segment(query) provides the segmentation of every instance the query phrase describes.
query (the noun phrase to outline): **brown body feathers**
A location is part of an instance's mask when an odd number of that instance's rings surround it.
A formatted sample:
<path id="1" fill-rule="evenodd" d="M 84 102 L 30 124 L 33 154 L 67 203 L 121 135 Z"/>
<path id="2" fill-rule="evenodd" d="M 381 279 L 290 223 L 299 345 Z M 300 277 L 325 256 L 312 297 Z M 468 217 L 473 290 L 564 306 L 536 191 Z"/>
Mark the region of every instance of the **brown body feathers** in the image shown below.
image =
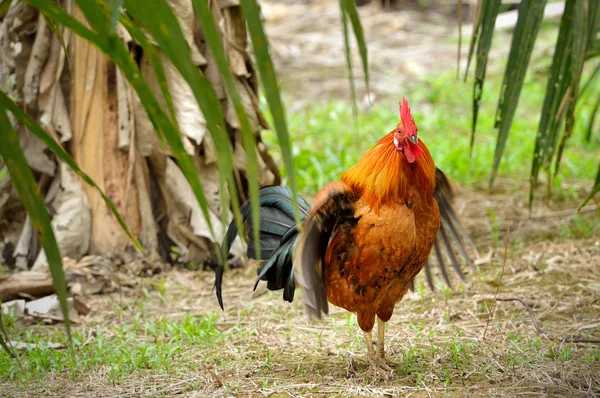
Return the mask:
<path id="1" fill-rule="evenodd" d="M 395 305 L 408 290 L 413 279 L 425 265 L 440 225 L 440 214 L 433 196 L 436 180 L 436 170 L 428 150 L 421 140 L 422 155 L 417 162 L 408 163 L 403 154 L 395 149 L 392 141 L 394 132 L 390 132 L 371 148 L 356 165 L 344 174 L 340 183 L 330 184 L 318 194 L 299 249 L 301 271 L 304 276 L 301 281 L 308 289 L 305 299 L 308 307 L 314 313 L 325 312 L 322 301 L 325 296 L 330 303 L 356 313 L 361 330 L 370 331 L 373 327 L 376 315 L 385 322 L 391 317 Z M 320 299 L 315 301 L 310 291 L 317 293 Z"/>

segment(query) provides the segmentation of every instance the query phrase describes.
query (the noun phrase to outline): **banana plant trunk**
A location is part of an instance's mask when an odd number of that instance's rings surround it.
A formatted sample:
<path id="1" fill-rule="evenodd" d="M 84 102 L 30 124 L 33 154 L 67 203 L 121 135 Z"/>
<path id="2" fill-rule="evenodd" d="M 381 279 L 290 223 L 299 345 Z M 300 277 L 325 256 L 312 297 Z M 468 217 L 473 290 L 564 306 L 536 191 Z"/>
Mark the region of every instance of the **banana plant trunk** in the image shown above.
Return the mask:
<path id="1" fill-rule="evenodd" d="M 165 145 L 160 142 L 139 99 L 118 68 L 96 48 L 83 39 L 60 27 L 60 35 L 50 28 L 41 13 L 24 2 L 13 1 L 0 25 L 0 81 L 1 87 L 46 129 L 73 157 L 111 199 L 145 249 L 145 259 L 157 264 L 172 260 L 175 254 L 180 262 L 210 265 L 217 262 L 207 223 L 187 181 Z M 65 165 L 58 161 L 36 137 L 13 119 L 28 161 L 35 173 L 52 219 L 52 223 L 62 255 L 76 260 L 88 254 L 97 254 L 119 258 L 126 262 L 140 256 L 99 195 L 83 182 Z M 249 54 L 246 28 L 237 0 L 222 0 L 211 3 L 244 106 L 256 133 L 261 185 L 280 184 L 279 171 L 260 138 L 260 132 L 269 127 L 259 109 L 256 74 Z M 205 120 L 188 85 L 166 58 L 161 56 L 173 103 L 175 116 L 187 151 L 192 158 L 202 182 L 209 205 L 212 222 L 219 236 L 225 229 L 220 220 L 219 181 L 215 148 L 207 131 Z M 204 44 L 202 30 L 194 16 L 191 0 L 170 0 L 171 5 L 187 38 L 193 60 L 210 81 L 218 95 L 226 117 L 227 132 L 232 145 L 240 200 L 245 200 L 248 192 L 248 179 L 245 153 L 242 147 L 238 121 L 210 51 Z M 35 235 L 0 159 L 0 261 L 13 267 L 40 269 L 47 267 L 45 256 L 38 246 Z M 140 47 L 120 24 L 115 29 L 128 46 L 142 73 L 156 93 L 160 93 L 152 65 Z M 60 0 L 61 6 L 85 24 L 85 18 L 73 0 Z M 239 242 L 232 250 L 232 263 L 241 262 L 242 248 Z"/>

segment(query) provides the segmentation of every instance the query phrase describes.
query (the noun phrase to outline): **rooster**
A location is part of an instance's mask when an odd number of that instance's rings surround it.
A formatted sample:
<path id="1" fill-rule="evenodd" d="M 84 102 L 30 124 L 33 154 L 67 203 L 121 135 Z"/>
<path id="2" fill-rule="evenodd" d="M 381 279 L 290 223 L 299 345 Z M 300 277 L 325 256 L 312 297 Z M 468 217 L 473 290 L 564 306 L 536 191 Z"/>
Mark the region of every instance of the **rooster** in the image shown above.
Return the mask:
<path id="1" fill-rule="evenodd" d="M 401 122 L 362 157 L 357 164 L 345 172 L 340 181 L 325 186 L 316 196 L 312 208 L 301 197 L 296 205 L 286 187 L 274 186 L 264 187 L 259 192 L 260 212 L 260 257 L 262 261 L 254 289 L 261 280 L 266 281 L 268 290 L 283 290 L 283 299 L 292 303 L 296 286 L 303 288 L 303 299 L 307 313 L 318 318 L 328 313 L 328 302 L 355 313 L 367 344 L 369 360 L 387 369 L 384 354 L 384 325 L 392 316 L 395 306 L 412 286 L 415 277 L 424 267 L 429 285 L 434 289 L 428 258 L 433 247 L 445 281 L 449 284 L 442 248 L 446 251 L 460 278 L 464 278 L 451 245 L 452 239 L 469 265 L 474 266 L 465 249 L 465 243 L 473 244 L 462 228 L 450 204 L 452 192 L 444 173 L 436 168 L 427 146 L 417 137 L 418 130 L 407 101 L 404 97 L 399 107 Z M 222 246 L 226 253 L 238 234 L 236 223 L 231 222 Z M 246 231 L 252 231 L 251 206 L 249 200 L 240 207 Z M 223 265 L 217 267 L 215 285 L 219 304 L 223 309 L 222 290 Z M 249 258 L 258 259 L 252 233 L 247 233 Z M 378 323 L 376 352 L 373 352 L 372 334 L 376 318 Z M 294 217 L 295 205 L 301 213 L 302 227 L 295 224 Z"/>

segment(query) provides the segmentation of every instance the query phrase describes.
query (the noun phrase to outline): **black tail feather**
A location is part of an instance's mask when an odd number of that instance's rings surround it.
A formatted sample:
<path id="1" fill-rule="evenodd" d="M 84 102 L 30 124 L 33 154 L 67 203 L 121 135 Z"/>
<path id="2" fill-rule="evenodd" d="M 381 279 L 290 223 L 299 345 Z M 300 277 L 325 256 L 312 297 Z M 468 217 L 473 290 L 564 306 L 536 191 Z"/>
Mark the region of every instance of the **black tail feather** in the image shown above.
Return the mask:
<path id="1" fill-rule="evenodd" d="M 298 228 L 295 222 L 295 208 L 300 209 L 301 221 L 307 217 L 311 206 L 302 198 L 298 197 L 298 204 L 295 204 L 290 190 L 280 186 L 268 186 L 259 190 L 260 218 L 260 259 L 265 261 L 258 271 L 255 289 L 261 279 L 267 281 L 267 289 L 272 290 L 284 289 L 284 299 L 291 302 L 295 291 L 295 284 L 293 272 L 292 256 L 298 236 Z M 248 246 L 248 256 L 253 259 L 258 259 L 252 229 L 251 202 L 249 198 L 240 208 L 243 224 L 245 229 L 244 233 Z M 235 221 L 231 221 L 222 245 L 223 259 L 227 256 L 228 252 L 239 232 Z M 219 264 L 216 270 L 215 285 L 217 298 L 220 306 L 224 309 L 222 297 L 222 283 L 224 271 L 223 264 Z"/>
<path id="2" fill-rule="evenodd" d="M 434 196 L 438 204 L 441 218 L 441 226 L 434 242 L 434 250 L 437 261 L 442 277 L 448 286 L 452 287 L 448 273 L 443 251 L 447 253 L 452 267 L 463 282 L 466 280 L 460 267 L 458 259 L 453 250 L 452 241 L 457 248 L 461 256 L 472 269 L 476 269 L 474 264 L 467 251 L 465 246 L 469 246 L 477 254 L 475 246 L 462 226 L 452 207 L 452 202 L 454 195 L 449 182 L 447 178 L 441 170 L 436 169 L 436 187 Z M 428 284 L 433 292 L 434 286 L 430 263 L 429 260 L 424 267 Z"/>

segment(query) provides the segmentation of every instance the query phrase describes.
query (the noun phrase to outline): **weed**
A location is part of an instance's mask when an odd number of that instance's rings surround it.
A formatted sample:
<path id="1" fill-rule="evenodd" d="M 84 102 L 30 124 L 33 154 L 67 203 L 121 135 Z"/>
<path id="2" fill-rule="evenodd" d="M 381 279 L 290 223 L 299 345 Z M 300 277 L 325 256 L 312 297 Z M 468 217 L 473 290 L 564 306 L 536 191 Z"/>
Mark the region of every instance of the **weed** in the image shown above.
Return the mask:
<path id="1" fill-rule="evenodd" d="M 600 233 L 600 226 L 595 218 L 591 217 L 587 217 L 580 215 L 575 215 L 568 224 L 564 224 L 560 226 L 559 237 L 565 239 L 583 239 L 599 235 Z"/>

